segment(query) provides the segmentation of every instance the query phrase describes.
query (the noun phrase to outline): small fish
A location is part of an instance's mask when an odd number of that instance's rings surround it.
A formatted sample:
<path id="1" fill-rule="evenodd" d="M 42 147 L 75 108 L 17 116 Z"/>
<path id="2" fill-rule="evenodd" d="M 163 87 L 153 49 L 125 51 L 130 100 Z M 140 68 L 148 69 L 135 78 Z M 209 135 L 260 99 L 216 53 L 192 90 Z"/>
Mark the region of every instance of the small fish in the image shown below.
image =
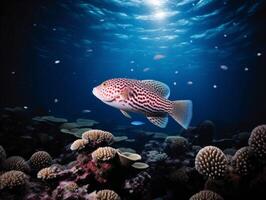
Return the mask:
<path id="1" fill-rule="evenodd" d="M 227 69 L 228 71 L 228 67 L 225 65 L 221 65 L 220 67 L 221 69 L 226 71 Z"/>
<path id="2" fill-rule="evenodd" d="M 122 78 L 114 78 L 116 79 L 111 79 L 104 82 L 98 86 L 94 87 L 92 93 L 100 100 L 104 103 L 120 110 L 125 117 L 132 118 L 127 112 L 132 112 L 144 114 L 148 119 L 152 123 L 158 127 L 165 128 L 168 122 L 168 114 L 184 128 L 187 129 L 190 123 L 192 116 L 192 102 L 189 100 L 171 101 L 167 99 L 170 95 L 170 91 L 169 87 L 165 84 L 161 82 L 153 80 L 138 80 Z"/>
<path id="3" fill-rule="evenodd" d="M 146 123 L 139 121 L 133 121 L 132 120 L 131 125 L 137 126 L 144 125 Z"/>
<path id="4" fill-rule="evenodd" d="M 81 111 L 83 112 L 81 113 L 90 113 L 91 111 L 92 110 L 85 109 Z"/>
<path id="5" fill-rule="evenodd" d="M 150 70 L 150 69 L 151 68 L 147 67 L 143 69 L 143 72 L 146 72 Z"/>
<path id="6" fill-rule="evenodd" d="M 154 56 L 153 59 L 156 60 L 160 60 L 166 57 L 164 56 L 166 55 L 158 54 Z"/>

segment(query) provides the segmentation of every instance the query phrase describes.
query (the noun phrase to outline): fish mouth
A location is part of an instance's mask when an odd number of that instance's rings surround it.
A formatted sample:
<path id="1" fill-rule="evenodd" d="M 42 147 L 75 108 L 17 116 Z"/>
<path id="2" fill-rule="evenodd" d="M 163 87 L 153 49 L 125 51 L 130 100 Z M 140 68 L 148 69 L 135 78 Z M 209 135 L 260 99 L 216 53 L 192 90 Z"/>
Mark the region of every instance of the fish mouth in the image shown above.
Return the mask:
<path id="1" fill-rule="evenodd" d="M 97 98 L 103 102 L 112 102 L 116 99 L 115 98 L 109 99 L 103 97 L 103 95 L 101 95 L 98 88 L 96 87 L 94 87 L 92 91 L 93 95 Z"/>

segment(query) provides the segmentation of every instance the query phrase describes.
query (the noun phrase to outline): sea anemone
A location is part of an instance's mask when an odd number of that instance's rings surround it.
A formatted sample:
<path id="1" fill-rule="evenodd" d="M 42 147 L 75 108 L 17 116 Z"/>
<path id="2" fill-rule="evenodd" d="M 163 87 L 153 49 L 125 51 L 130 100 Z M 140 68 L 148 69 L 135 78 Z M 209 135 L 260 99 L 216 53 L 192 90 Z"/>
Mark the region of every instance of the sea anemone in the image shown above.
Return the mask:
<path id="1" fill-rule="evenodd" d="M 70 149 L 73 151 L 84 149 L 88 143 L 88 140 L 82 139 L 78 139 L 76 140 L 71 144 Z"/>
<path id="2" fill-rule="evenodd" d="M 209 190 L 205 190 L 201 191 L 195 194 L 191 197 L 190 198 L 189 200 L 223 200 L 223 198 L 218 194 Z"/>
<path id="3" fill-rule="evenodd" d="M 250 158 L 251 153 L 250 148 L 250 147 L 246 146 L 248 147 L 243 147 L 238 150 L 235 154 L 232 159 L 232 164 L 236 172 L 240 175 L 247 175 L 250 168 L 251 163 Z"/>
<path id="4" fill-rule="evenodd" d="M 11 189 L 16 187 L 23 186 L 26 184 L 27 180 L 27 176 L 24 172 L 13 170 L 12 170 L 5 173 L 0 176 L 0 190 L 3 189 L 8 188 L 6 189 Z"/>
<path id="5" fill-rule="evenodd" d="M 105 189 L 106 190 L 101 190 L 96 193 L 96 200 L 119 200 L 121 199 L 118 194 L 111 190 Z"/>
<path id="6" fill-rule="evenodd" d="M 45 168 L 41 169 L 37 174 L 37 178 L 44 180 L 51 180 L 57 178 L 59 172 L 61 171 L 60 168 L 59 168 L 55 165 L 56 166 L 52 166 Z"/>
<path id="7" fill-rule="evenodd" d="M 91 155 L 93 160 L 96 161 L 107 161 L 112 159 L 116 156 L 117 150 L 111 147 L 100 147 L 94 151 Z"/>
<path id="8" fill-rule="evenodd" d="M 209 177 L 213 179 L 217 178 L 222 177 L 224 176 L 227 168 L 227 159 L 224 153 L 219 148 L 212 146 L 207 146 L 205 147 L 199 151 L 195 159 L 195 167 L 197 171 L 201 174 Z"/>
<path id="9" fill-rule="evenodd" d="M 266 125 L 260 125 L 253 129 L 249 139 L 248 142 L 249 145 L 252 150 L 253 152 L 254 150 L 255 155 L 259 157 L 260 158 L 265 158 L 266 156 Z"/>
<path id="10" fill-rule="evenodd" d="M 0 163 L 6 159 L 6 153 L 4 148 L 0 145 Z"/>
<path id="11" fill-rule="evenodd" d="M 49 153 L 48 153 L 44 151 L 39 151 L 35 153 L 31 156 L 30 160 L 29 160 L 31 165 L 34 169 L 39 170 L 46 167 L 50 166 L 52 162 L 52 158 Z"/>
<path id="12" fill-rule="evenodd" d="M 12 156 L 8 158 L 4 161 L 3 166 L 6 171 L 14 170 L 21 171 L 27 173 L 31 172 L 30 171 L 30 167 L 26 161 L 25 160 L 25 159 L 19 156 Z"/>
<path id="13" fill-rule="evenodd" d="M 101 130 L 91 130 L 84 132 L 82 135 L 82 139 L 88 140 L 90 144 L 90 145 L 94 146 L 109 145 L 113 143 L 114 141 L 114 136 L 109 132 Z"/>

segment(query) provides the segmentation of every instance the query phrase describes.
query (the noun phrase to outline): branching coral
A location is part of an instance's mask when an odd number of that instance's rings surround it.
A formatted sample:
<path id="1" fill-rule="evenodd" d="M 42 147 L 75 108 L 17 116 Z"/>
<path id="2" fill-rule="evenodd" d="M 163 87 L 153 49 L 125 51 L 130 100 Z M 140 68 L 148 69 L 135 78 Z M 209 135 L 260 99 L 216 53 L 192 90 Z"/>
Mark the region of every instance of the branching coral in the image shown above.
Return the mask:
<path id="1" fill-rule="evenodd" d="M 44 180 L 51 180 L 57 178 L 58 174 L 61 170 L 56 166 L 49 166 L 51 167 L 44 168 L 40 170 L 37 174 L 37 178 Z"/>
<path id="2" fill-rule="evenodd" d="M 253 152 L 254 150 L 255 155 L 261 158 L 265 158 L 266 156 L 266 125 L 260 125 L 253 129 L 249 139 L 248 142 L 249 145 L 252 150 Z"/>
<path id="3" fill-rule="evenodd" d="M 5 173 L 0 176 L 0 190 L 3 189 L 8 188 L 6 189 L 11 189 L 16 187 L 23 186 L 26 184 L 27 180 L 27 175 L 20 171 L 12 170 Z"/>
<path id="4" fill-rule="evenodd" d="M 101 190 L 96 193 L 96 200 L 119 200 L 121 199 L 118 194 L 111 190 L 105 189 L 106 190 Z"/>
<path id="5" fill-rule="evenodd" d="M 98 130 L 94 129 L 96 130 L 91 130 L 87 131 L 82 134 L 82 139 L 88 140 L 90 146 L 97 147 L 105 145 L 109 145 L 113 143 L 114 141 L 114 136 L 109 132 L 101 130 Z"/>
<path id="6" fill-rule="evenodd" d="M 4 169 L 8 171 L 13 170 L 24 171 L 22 172 L 29 173 L 30 171 L 30 167 L 26 161 L 22 157 L 18 156 L 12 156 L 10 157 L 5 160 L 3 165 Z"/>
<path id="7" fill-rule="evenodd" d="M 219 148 L 212 146 L 206 146 L 198 152 L 198 153 L 195 160 L 195 167 L 198 172 L 203 175 L 207 176 L 211 178 L 216 178 L 223 177 L 225 174 L 227 167 L 227 159 L 225 155 Z"/>
<path id="8" fill-rule="evenodd" d="M 200 192 L 195 194 L 191 197 L 190 198 L 189 200 L 223 200 L 223 198 L 218 194 L 214 192 L 207 190 L 202 190 L 204 191 L 200 191 Z"/>
<path id="9" fill-rule="evenodd" d="M 70 149 L 73 151 L 84 149 L 88 143 L 88 140 L 82 139 L 78 139 L 76 140 L 71 144 Z"/>
<path id="10" fill-rule="evenodd" d="M 98 149 L 93 152 L 92 153 L 91 155 L 93 160 L 96 161 L 107 161 L 112 159 L 116 156 L 117 150 L 111 147 L 99 147 Z"/>
<path id="11" fill-rule="evenodd" d="M 251 165 L 251 159 L 250 161 L 251 154 L 250 147 L 242 147 L 242 148 L 238 150 L 235 154 L 232 159 L 232 164 L 236 172 L 240 175 L 247 175 L 250 169 Z"/>
<path id="12" fill-rule="evenodd" d="M 39 170 L 46 167 L 50 166 L 52 163 L 52 158 L 49 153 L 48 153 L 44 151 L 39 151 L 35 153 L 31 156 L 30 160 L 30 164 L 34 169 Z"/>

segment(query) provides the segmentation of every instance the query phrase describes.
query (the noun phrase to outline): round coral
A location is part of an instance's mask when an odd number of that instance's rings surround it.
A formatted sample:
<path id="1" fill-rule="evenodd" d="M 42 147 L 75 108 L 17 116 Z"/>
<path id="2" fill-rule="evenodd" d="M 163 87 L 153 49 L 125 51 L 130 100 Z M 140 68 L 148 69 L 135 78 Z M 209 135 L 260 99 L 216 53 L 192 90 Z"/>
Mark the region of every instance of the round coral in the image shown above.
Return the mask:
<path id="1" fill-rule="evenodd" d="M 28 176 L 23 172 L 14 170 L 12 170 L 5 173 L 0 176 L 0 190 L 3 189 L 11 189 L 16 187 L 23 186 L 26 184 Z"/>
<path id="2" fill-rule="evenodd" d="M 112 159 L 116 156 L 117 150 L 111 147 L 99 147 L 98 149 L 93 152 L 92 153 L 91 155 L 93 160 L 96 161 L 107 161 Z"/>
<path id="3" fill-rule="evenodd" d="M 224 153 L 219 148 L 212 146 L 207 146 L 205 147 L 199 151 L 195 159 L 195 167 L 197 171 L 201 174 L 209 177 L 214 179 L 216 178 L 223 177 L 225 174 L 227 167 L 227 159 Z"/>
<path id="4" fill-rule="evenodd" d="M 257 157 L 261 158 L 265 158 L 266 156 L 266 125 L 260 125 L 253 129 L 249 139 L 248 142 L 248 143 L 250 147 Z"/>
<path id="5" fill-rule="evenodd" d="M 71 144 L 70 149 L 73 151 L 84 149 L 88 143 L 88 140 L 82 139 L 78 139 L 76 140 Z"/>
<path id="6" fill-rule="evenodd" d="M 188 140 L 186 138 L 179 136 L 168 136 L 165 140 L 165 149 L 168 155 L 173 156 L 177 156 L 184 153 L 188 148 Z"/>
<path id="7" fill-rule="evenodd" d="M 247 175 L 249 171 L 251 166 L 251 162 L 250 158 L 251 154 L 250 147 L 242 147 L 242 148 L 238 150 L 235 154 L 232 159 L 232 164 L 236 172 L 240 175 Z"/>
<path id="8" fill-rule="evenodd" d="M 30 171 L 30 167 L 26 161 L 22 157 L 18 156 L 12 156 L 8 158 L 4 161 L 3 166 L 6 171 L 14 170 L 21 171 L 26 172 L 24 173 L 29 173 Z"/>
<path id="9" fill-rule="evenodd" d="M 68 191 L 75 192 L 78 188 L 78 187 L 77 183 L 76 183 L 72 181 L 67 183 L 66 183 L 65 187 Z"/>
<path id="10" fill-rule="evenodd" d="M 111 190 L 105 189 L 107 190 L 101 190 L 96 193 L 96 200 L 119 200 L 121 199 L 118 194 Z"/>
<path id="11" fill-rule="evenodd" d="M 6 159 L 6 153 L 4 148 L 0 145 L 0 163 Z"/>
<path id="12" fill-rule="evenodd" d="M 40 170 L 37 174 L 37 178 L 44 180 L 51 180 L 57 178 L 58 174 L 61 170 L 56 166 L 52 166 L 50 167 L 44 168 Z"/>
<path id="13" fill-rule="evenodd" d="M 218 194 L 209 190 L 202 190 L 204 191 L 200 191 L 200 192 L 195 194 L 191 197 L 190 198 L 189 200 L 223 200 L 223 198 Z"/>
<path id="14" fill-rule="evenodd" d="M 109 145 L 113 143 L 114 141 L 114 136 L 109 132 L 101 130 L 91 130 L 84 132 L 82 135 L 82 139 L 88 140 L 90 145 L 92 146 L 96 146 Z"/>
<path id="15" fill-rule="evenodd" d="M 44 151 L 39 151 L 35 153 L 31 156 L 30 160 L 29 160 L 31 165 L 34 169 L 39 170 L 46 167 L 50 166 L 52 162 L 52 158 L 49 153 L 48 153 Z"/>

